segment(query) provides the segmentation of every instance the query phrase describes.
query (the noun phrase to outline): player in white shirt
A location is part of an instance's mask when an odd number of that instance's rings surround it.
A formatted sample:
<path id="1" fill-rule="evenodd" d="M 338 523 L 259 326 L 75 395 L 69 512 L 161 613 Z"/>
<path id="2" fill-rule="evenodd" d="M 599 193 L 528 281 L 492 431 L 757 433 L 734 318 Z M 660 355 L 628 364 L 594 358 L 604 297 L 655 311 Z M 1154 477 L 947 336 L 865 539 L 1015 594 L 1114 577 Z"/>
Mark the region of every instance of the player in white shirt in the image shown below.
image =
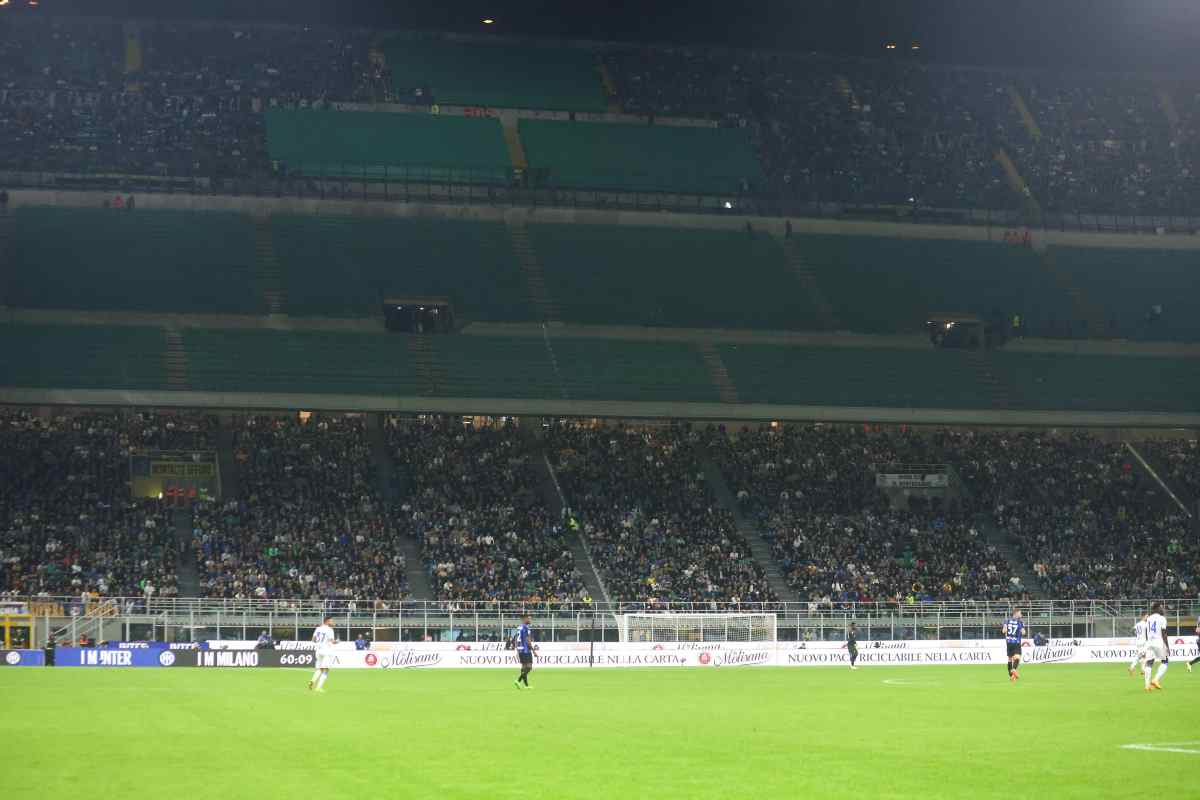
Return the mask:
<path id="1" fill-rule="evenodd" d="M 325 617 L 322 625 L 315 629 L 312 639 L 315 645 L 315 669 L 313 676 L 308 685 L 310 690 L 324 692 L 323 687 L 329 673 L 329 666 L 333 659 L 332 647 L 336 642 L 335 632 L 332 627 L 332 617 Z"/>
<path id="2" fill-rule="evenodd" d="M 1140 620 L 1134 624 L 1134 633 L 1136 653 L 1134 660 L 1130 662 L 1128 669 L 1130 675 L 1135 674 L 1135 668 L 1141 667 L 1145 659 L 1146 653 L 1147 632 L 1148 626 L 1147 618 L 1149 614 L 1143 613 Z"/>
<path id="3" fill-rule="evenodd" d="M 1162 603 L 1156 603 L 1151 607 L 1151 612 L 1147 619 L 1147 634 L 1146 655 L 1143 669 L 1145 681 L 1145 689 L 1148 693 L 1153 689 L 1162 689 L 1161 680 L 1168 668 L 1169 650 L 1167 635 L 1167 621 L 1162 612 Z M 1158 670 L 1153 679 L 1150 677 L 1155 660 L 1159 662 Z"/>

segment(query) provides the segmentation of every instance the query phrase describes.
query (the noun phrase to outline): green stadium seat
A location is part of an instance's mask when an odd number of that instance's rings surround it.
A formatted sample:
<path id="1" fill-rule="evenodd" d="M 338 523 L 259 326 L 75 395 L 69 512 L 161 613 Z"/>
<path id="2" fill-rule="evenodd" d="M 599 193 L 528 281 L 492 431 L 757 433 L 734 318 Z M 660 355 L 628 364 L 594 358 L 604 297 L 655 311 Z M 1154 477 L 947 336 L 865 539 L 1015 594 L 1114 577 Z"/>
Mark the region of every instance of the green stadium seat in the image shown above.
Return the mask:
<path id="1" fill-rule="evenodd" d="M 189 385 L 193 390 L 223 392 L 287 392 L 380 395 L 412 395 L 418 393 L 418 377 L 406 345 L 407 337 L 381 335 L 306 331 L 282 331 L 235 329 L 188 329 L 181 334 L 188 364 Z"/>
<path id="2" fill-rule="evenodd" d="M 795 239 L 798 254 L 812 271 L 831 306 L 841 328 L 866 333 L 916 332 L 923 329 L 930 311 L 966 312 L 988 318 L 996 312 L 1005 320 L 1018 313 L 1025 319 L 1027 331 L 1037 331 L 1048 319 L 1067 319 L 1072 312 L 1069 296 L 1055 284 L 1032 250 L 1001 243 L 860 236 L 804 235 Z"/>
<path id="3" fill-rule="evenodd" d="M 754 344 L 722 344 L 718 349 L 742 402 L 832 406 L 927 408 L 988 408 L 991 398 L 980 383 L 967 352 L 948 350 L 875 349 L 842 347 L 820 348 Z"/>
<path id="4" fill-rule="evenodd" d="M 693 345 L 687 343 L 624 341 L 619 340 L 557 338 L 551 344 L 568 397 L 576 399 L 640 401 L 718 402 L 720 397 L 701 355 Z"/>
<path id="5" fill-rule="evenodd" d="M 11 290 L 8 302 L 15 307 L 56 309 L 151 311 L 189 313 L 265 313 L 265 305 L 254 284 L 254 228 L 247 215 L 219 212 L 23 207 L 15 211 Z"/>
<path id="6" fill-rule="evenodd" d="M 1200 360 L 1168 357 L 1084 355 L 1049 353 L 1024 353 L 1000 351 L 990 354 L 996 378 L 1008 386 L 1014 408 L 1037 410 L 1118 411 L 1141 410 L 1195 412 L 1200 409 Z"/>
<path id="7" fill-rule="evenodd" d="M 509 183 L 512 170 L 500 123 L 495 119 L 419 114 L 273 110 L 266 113 L 267 141 L 269 156 L 290 173 L 416 182 Z"/>
<path id="8" fill-rule="evenodd" d="M 1200 257 L 1191 250 L 1111 249 L 1051 246 L 1050 250 L 1058 267 L 1083 294 L 1087 300 L 1099 307 L 1105 321 L 1119 338 L 1200 341 Z M 1156 305 L 1163 306 L 1163 318 L 1152 324 L 1146 323 L 1151 307 Z"/>
<path id="9" fill-rule="evenodd" d="M 384 298 L 406 296 L 449 297 L 459 320 L 528 321 L 537 318 L 526 297 L 524 281 L 505 225 L 498 223 L 380 217 L 322 216 L 275 216 L 270 222 L 276 258 L 283 269 L 288 313 L 295 316 L 377 317 Z"/>
<path id="10" fill-rule="evenodd" d="M 2 325 L 0 329 L 0 386 L 48 389 L 103 389 L 158 390 L 167 388 L 165 356 L 166 342 L 163 330 L 158 328 L 79 325 Z"/>
<path id="11" fill-rule="evenodd" d="M 568 321 L 576 323 L 639 325 L 709 328 L 808 329 L 819 327 L 817 315 L 795 277 L 788 271 L 780 242 L 766 234 L 696 229 L 537 224 L 528 228 L 544 273 L 546 285 Z"/>
<path id="12" fill-rule="evenodd" d="M 418 41 L 397 37 L 384 44 L 384 50 L 391 68 L 394 86 L 407 88 L 426 87 L 431 89 L 436 102 L 451 105 L 595 112 L 605 111 L 607 105 L 594 56 L 586 49 L 521 45 Z"/>
<path id="13" fill-rule="evenodd" d="M 522 119 L 519 123 L 519 132 L 531 170 L 548 170 L 549 183 L 554 186 L 599 189 L 737 195 L 746 181 L 751 185 L 759 184 L 764 176 L 746 130 L 735 128 L 686 127 Z"/>

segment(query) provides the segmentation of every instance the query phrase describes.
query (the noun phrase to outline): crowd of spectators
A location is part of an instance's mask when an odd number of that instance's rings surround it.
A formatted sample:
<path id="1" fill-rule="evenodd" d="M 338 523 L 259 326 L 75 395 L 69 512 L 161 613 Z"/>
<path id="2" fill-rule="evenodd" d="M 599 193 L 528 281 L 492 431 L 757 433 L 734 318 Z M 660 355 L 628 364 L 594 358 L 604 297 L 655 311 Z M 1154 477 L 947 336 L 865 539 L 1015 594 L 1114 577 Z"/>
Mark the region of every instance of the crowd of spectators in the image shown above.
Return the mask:
<path id="1" fill-rule="evenodd" d="M 124 29 L 118 24 L 93 21 L 0 20 L 0 168 L 28 171 L 103 172 L 157 176 L 250 177 L 272 173 L 262 112 L 275 108 L 325 108 L 336 102 L 374 102 L 390 100 L 387 70 L 371 47 L 368 32 L 321 27 L 212 25 L 164 23 Z"/>
<path id="2" fill-rule="evenodd" d="M 408 592 L 406 565 L 397 545 L 397 532 L 378 494 L 376 470 L 363 415 L 319 415 L 304 416 L 247 416 L 233 418 L 237 495 L 222 501 L 197 502 L 194 512 L 193 546 L 200 574 L 203 595 L 238 598 L 319 598 L 369 604 L 403 598 Z"/>
<path id="3" fill-rule="evenodd" d="M 177 590 L 177 548 L 168 513 L 159 501 L 134 499 L 129 492 L 129 457 L 141 423 L 119 413 L 80 413 L 49 416 L 20 410 L 0 412 L 0 555 L 0 592 L 45 596 L 173 596 Z"/>
<path id="4" fill-rule="evenodd" d="M 1200 86 L 1183 81 L 1166 84 L 1147 78 L 938 67 L 902 59 L 857 59 L 702 48 L 605 48 L 598 55 L 625 111 L 636 114 L 704 117 L 749 129 L 765 168 L 771 193 L 785 210 L 798 210 L 815 201 L 889 204 L 917 208 L 1017 208 L 1022 204 L 995 154 L 1003 148 L 1043 210 L 1128 215 L 1197 213 L 1200 199 Z M 157 23 L 127 26 L 90 20 L 0 19 L 0 168 L 229 178 L 272 175 L 262 112 L 275 108 L 328 108 L 340 102 L 371 103 L 399 100 L 382 55 L 368 31 L 317 26 Z"/>
<path id="5" fill-rule="evenodd" d="M 1169 503 L 1155 481 L 1138 469 L 1123 444 L 1083 433 L 990 431 L 953 434 L 957 468 L 999 525 L 1011 534 L 1023 555 L 1052 596 L 1065 598 L 1166 597 L 1195 596 L 1200 589 L 1200 550 L 1189 533 L 1187 517 Z"/>
<path id="6" fill-rule="evenodd" d="M 521 432 L 512 422 L 464 423 L 462 416 L 388 417 L 387 436 L 402 498 L 396 513 L 397 525 L 419 542 L 438 599 L 565 601 L 590 599 L 564 533 L 563 521 L 551 512 L 537 490 L 541 482 L 533 453 L 523 442 Z"/>
<path id="7" fill-rule="evenodd" d="M 1151 439 L 1138 443 L 1138 448 L 1154 460 L 1156 465 L 1161 471 L 1162 478 L 1173 488 L 1184 493 L 1183 501 L 1192 504 L 1200 502 L 1200 441 L 1195 438 L 1181 438 Z"/>
<path id="8" fill-rule="evenodd" d="M 761 566 L 753 559 L 750 545 L 737 530 L 732 514 L 722 508 L 706 482 L 700 455 L 707 433 L 682 425 L 658 428 L 561 424 L 547 430 L 546 447 L 586 543 L 613 601 L 646 602 L 708 602 L 758 603 L 776 600 Z"/>
<path id="9" fill-rule="evenodd" d="M 744 513 L 759 522 L 792 588 L 809 602 L 833 606 L 857 602 L 912 602 L 934 600 L 997 599 L 1022 595 L 1024 587 L 1012 580 L 1011 568 L 995 547 L 984 540 L 967 504 L 911 497 L 904 508 L 894 508 L 875 485 L 875 474 L 891 465 L 943 464 L 947 433 L 817 424 L 751 428 L 714 440 L 713 450 Z"/>

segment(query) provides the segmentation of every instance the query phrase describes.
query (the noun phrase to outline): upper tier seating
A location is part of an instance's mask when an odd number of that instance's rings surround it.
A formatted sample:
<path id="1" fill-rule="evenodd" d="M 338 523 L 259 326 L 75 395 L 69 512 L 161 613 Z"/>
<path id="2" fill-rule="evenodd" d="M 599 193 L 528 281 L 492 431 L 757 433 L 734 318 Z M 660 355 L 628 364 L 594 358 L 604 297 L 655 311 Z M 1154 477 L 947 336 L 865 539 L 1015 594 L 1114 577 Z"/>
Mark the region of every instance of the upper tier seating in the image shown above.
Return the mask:
<path id="1" fill-rule="evenodd" d="M 686 127 L 524 119 L 519 122 L 519 131 L 531 169 L 548 171 L 548 180 L 551 186 L 599 189 L 622 189 L 660 192 L 726 194 L 732 197 L 761 182 L 762 171 L 745 130 L 733 128 Z"/>
<path id="2" fill-rule="evenodd" d="M 267 145 L 271 158 L 290 173 L 379 179 L 471 183 L 507 183 L 512 170 L 499 123 L 496 119 L 433 115 L 318 111 L 275 111 L 266 112 Z"/>
<path id="3" fill-rule="evenodd" d="M 263 298 L 254 291 L 254 230 L 249 216 L 224 212 L 152 211 L 121 209 L 24 207 L 15 210 L 9 304 L 18 307 L 95 310 L 163 311 L 191 313 L 264 313 Z"/>
<path id="4" fill-rule="evenodd" d="M 394 85 L 404 95 L 413 94 L 419 89 L 425 101 L 443 104 L 503 108 L 524 108 L 566 111 L 605 111 L 606 103 L 594 55 L 585 48 L 548 47 L 521 45 L 420 41 L 397 37 L 386 43 L 385 49 Z"/>

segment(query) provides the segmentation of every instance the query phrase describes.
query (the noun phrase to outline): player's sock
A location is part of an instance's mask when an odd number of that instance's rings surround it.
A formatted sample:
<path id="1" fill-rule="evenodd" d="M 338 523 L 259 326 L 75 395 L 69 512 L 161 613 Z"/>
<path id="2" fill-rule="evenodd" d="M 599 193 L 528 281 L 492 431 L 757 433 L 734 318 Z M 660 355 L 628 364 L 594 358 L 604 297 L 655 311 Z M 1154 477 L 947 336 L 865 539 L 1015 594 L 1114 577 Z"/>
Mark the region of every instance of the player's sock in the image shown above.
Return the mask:
<path id="1" fill-rule="evenodd" d="M 322 673 L 320 669 L 315 669 L 312 677 L 310 683 L 315 686 L 319 679 Z"/>
<path id="2" fill-rule="evenodd" d="M 1157 682 L 1161 682 L 1161 680 L 1165 674 L 1169 666 L 1167 662 L 1160 662 L 1157 673 L 1154 679 L 1156 683 Z"/>
<path id="3" fill-rule="evenodd" d="M 1189 665 L 1194 665 L 1200 663 L 1200 656 L 1195 657 L 1197 658 L 1192 659 L 1189 663 Z"/>
<path id="4" fill-rule="evenodd" d="M 325 682 L 329 674 L 323 670 L 317 682 L 317 688 L 319 689 L 323 688 Z"/>
<path id="5" fill-rule="evenodd" d="M 1152 664 L 1148 663 L 1143 667 L 1145 682 L 1146 689 L 1147 687 L 1148 689 L 1151 681 L 1152 668 Z"/>

